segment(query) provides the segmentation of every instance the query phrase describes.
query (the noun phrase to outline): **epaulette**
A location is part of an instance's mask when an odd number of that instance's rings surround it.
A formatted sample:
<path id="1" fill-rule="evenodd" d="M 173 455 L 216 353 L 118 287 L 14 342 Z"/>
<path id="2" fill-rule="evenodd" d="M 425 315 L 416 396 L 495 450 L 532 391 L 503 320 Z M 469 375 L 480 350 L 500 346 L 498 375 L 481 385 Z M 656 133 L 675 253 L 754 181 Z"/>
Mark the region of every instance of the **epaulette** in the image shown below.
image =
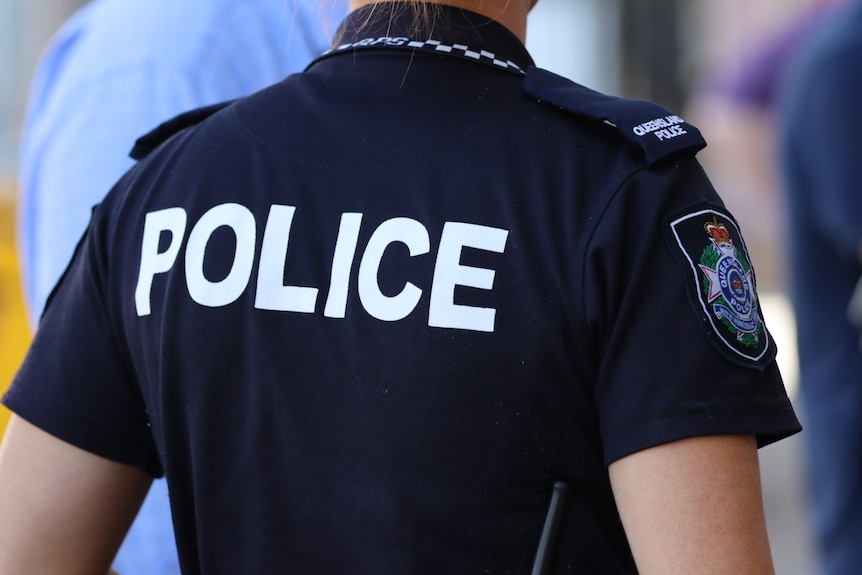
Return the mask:
<path id="1" fill-rule="evenodd" d="M 643 150 L 647 164 L 652 165 L 664 158 L 685 151 L 692 154 L 705 147 L 706 143 L 698 129 L 659 105 L 647 101 L 626 99 L 603 94 L 580 85 L 568 79 L 548 71 L 535 67 L 528 70 L 525 81 L 525 89 L 529 94 L 543 102 L 556 106 L 573 114 L 595 120 L 613 126 L 628 140 Z"/>
<path id="2" fill-rule="evenodd" d="M 132 159 L 141 160 L 172 136 L 188 127 L 196 125 L 215 113 L 231 104 L 235 100 L 232 100 L 194 109 L 183 113 L 161 124 L 145 135 L 137 139 L 129 154 Z"/>

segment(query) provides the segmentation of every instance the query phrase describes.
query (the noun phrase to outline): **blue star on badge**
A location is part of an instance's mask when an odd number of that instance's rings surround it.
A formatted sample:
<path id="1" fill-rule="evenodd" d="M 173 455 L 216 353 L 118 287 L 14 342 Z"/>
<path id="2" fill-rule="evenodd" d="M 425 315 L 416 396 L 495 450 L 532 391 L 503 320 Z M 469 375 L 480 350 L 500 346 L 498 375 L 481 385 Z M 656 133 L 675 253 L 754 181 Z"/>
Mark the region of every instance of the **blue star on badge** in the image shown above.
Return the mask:
<path id="1" fill-rule="evenodd" d="M 712 222 L 708 222 L 703 226 L 718 257 L 713 264 L 702 257 L 699 267 L 709 282 L 704 290 L 707 302 L 712 305 L 713 313 L 722 320 L 726 320 L 737 332 L 737 340 L 741 340 L 747 336 L 753 337 L 756 342 L 758 338 L 760 318 L 755 302 L 751 267 L 746 268 L 738 259 L 736 249 L 725 225 L 714 218 Z"/>

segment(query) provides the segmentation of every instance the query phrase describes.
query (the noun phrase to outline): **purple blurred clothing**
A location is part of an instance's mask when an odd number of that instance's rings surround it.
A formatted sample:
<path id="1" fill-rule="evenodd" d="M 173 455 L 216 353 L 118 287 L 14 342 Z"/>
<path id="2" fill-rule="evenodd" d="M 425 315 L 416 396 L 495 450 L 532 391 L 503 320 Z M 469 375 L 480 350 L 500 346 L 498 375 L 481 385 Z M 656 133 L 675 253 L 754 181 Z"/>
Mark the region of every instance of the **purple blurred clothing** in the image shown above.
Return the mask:
<path id="1" fill-rule="evenodd" d="M 809 34 L 835 6 L 827 4 L 818 4 L 805 11 L 779 32 L 755 43 L 743 57 L 740 65 L 722 67 L 708 77 L 696 91 L 716 95 L 733 102 L 764 109 L 771 109 L 775 103 L 777 91 L 787 63 L 797 48 Z"/>

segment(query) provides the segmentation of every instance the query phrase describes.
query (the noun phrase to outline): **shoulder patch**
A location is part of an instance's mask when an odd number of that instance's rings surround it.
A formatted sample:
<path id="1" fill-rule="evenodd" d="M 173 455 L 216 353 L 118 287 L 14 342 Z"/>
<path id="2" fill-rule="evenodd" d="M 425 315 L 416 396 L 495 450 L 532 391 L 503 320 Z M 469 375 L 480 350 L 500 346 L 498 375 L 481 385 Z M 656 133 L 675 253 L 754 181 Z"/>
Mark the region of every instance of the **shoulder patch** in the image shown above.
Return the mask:
<path id="1" fill-rule="evenodd" d="M 664 225 L 665 236 L 671 250 L 689 278 L 689 297 L 709 340 L 730 360 L 741 365 L 762 367 L 774 359 L 776 350 L 763 321 L 760 304 L 757 296 L 754 272 L 748 253 L 736 222 L 720 207 L 702 202 L 666 219 Z"/>
<path id="2" fill-rule="evenodd" d="M 132 159 L 141 160 L 172 136 L 186 128 L 198 124 L 210 116 L 231 104 L 233 100 L 194 109 L 183 113 L 161 124 L 145 135 L 137 139 L 129 155 Z"/>
<path id="3" fill-rule="evenodd" d="M 528 70 L 525 82 L 525 91 L 538 99 L 577 115 L 608 124 L 614 127 L 627 139 L 643 150 L 647 164 L 652 165 L 662 159 L 684 151 L 693 154 L 706 146 L 706 142 L 697 128 L 655 103 L 639 100 L 633 100 L 607 95 L 585 87 L 549 71 L 534 67 Z"/>

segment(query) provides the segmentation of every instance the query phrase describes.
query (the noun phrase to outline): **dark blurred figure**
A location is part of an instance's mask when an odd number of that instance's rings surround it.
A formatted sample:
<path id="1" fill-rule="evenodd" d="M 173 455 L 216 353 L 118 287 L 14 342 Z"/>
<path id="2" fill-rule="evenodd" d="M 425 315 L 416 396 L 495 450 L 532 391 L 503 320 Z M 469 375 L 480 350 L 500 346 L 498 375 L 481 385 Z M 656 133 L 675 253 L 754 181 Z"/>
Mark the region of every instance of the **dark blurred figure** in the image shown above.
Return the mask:
<path id="1" fill-rule="evenodd" d="M 786 279 L 782 196 L 778 183 L 774 145 L 775 139 L 775 106 L 779 83 L 787 63 L 798 46 L 839 1 L 835 0 L 812 0 L 797 15 L 771 33 L 750 41 L 737 58 L 721 62 L 708 71 L 689 99 L 685 117 L 700 127 L 710 144 L 701 155 L 704 165 L 728 204 L 735 212 L 746 235 L 747 244 L 758 271 L 758 284 L 763 291 L 783 290 Z"/>
<path id="2" fill-rule="evenodd" d="M 779 105 L 780 162 L 789 208 L 788 242 L 792 299 L 797 317 L 803 415 L 807 416 L 808 470 L 815 524 L 825 575 L 858 575 L 862 570 L 862 353 L 859 346 L 859 327 L 848 319 L 848 303 L 862 271 L 862 191 L 857 170 L 862 166 L 862 146 L 859 141 L 862 123 L 862 0 L 850 0 L 830 15 L 802 46 L 788 70 Z"/>

